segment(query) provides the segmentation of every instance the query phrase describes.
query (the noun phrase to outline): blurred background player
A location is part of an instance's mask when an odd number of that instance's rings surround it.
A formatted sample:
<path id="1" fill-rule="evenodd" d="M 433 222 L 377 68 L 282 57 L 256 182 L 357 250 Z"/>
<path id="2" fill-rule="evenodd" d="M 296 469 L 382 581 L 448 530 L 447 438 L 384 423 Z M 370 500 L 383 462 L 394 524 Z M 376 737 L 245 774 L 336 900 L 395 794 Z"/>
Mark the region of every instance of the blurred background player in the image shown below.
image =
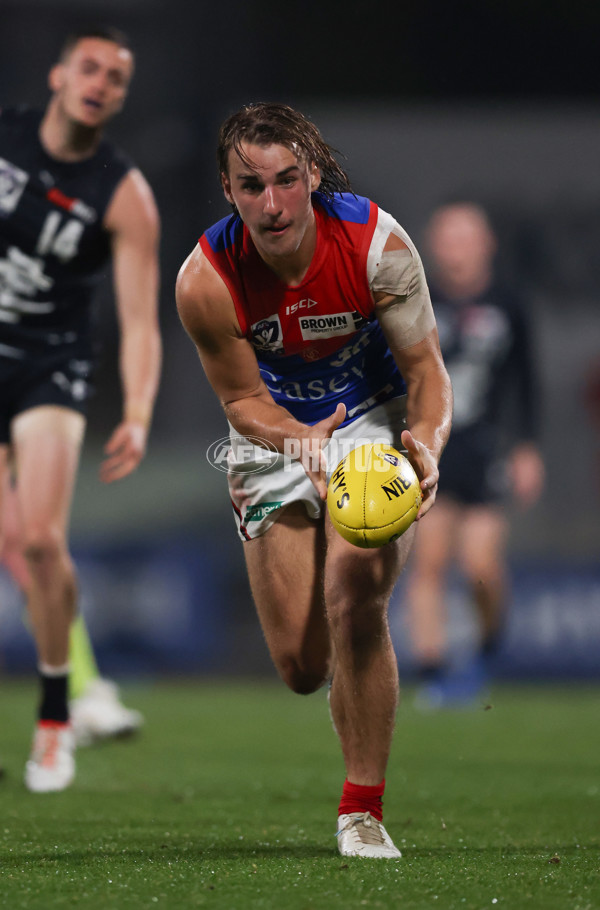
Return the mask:
<path id="1" fill-rule="evenodd" d="M 232 428 L 230 492 L 256 607 L 273 662 L 285 683 L 300 695 L 315 691 L 331 677 L 330 709 L 347 768 L 338 815 L 338 847 L 342 855 L 381 858 L 401 856 L 382 825 L 382 798 L 398 700 L 398 672 L 386 615 L 391 592 L 408 555 L 414 531 L 379 549 L 362 550 L 345 541 L 333 528 L 325 508 L 327 467 L 332 472 L 338 459 L 326 466 L 326 445 L 332 440 L 385 439 L 406 449 L 425 494 L 420 514 L 426 516 L 434 503 L 438 477 L 437 463 L 449 430 L 452 390 L 441 358 L 430 300 L 419 255 L 400 225 L 370 200 L 353 195 L 348 180 L 315 126 L 300 113 L 282 104 L 255 104 L 241 109 L 221 126 L 218 155 L 221 183 L 235 214 L 210 227 L 182 267 L 176 288 L 179 311 Z M 248 459 L 246 437 L 261 437 L 272 450 L 258 449 Z M 285 449 L 295 452 L 295 460 L 284 460 Z M 252 471 L 262 461 L 262 473 Z"/>
<path id="2" fill-rule="evenodd" d="M 442 351 L 453 386 L 454 404 L 452 432 L 441 462 L 441 477 L 436 507 L 418 527 L 408 583 L 408 613 L 413 649 L 423 687 L 418 693 L 418 703 L 432 707 L 470 701 L 486 683 L 490 658 L 496 649 L 505 621 L 508 587 L 505 554 L 508 526 L 502 503 L 509 489 L 518 507 L 526 510 L 539 499 L 544 480 L 544 469 L 536 439 L 539 404 L 529 314 L 515 294 L 498 283 L 493 272 L 497 241 L 485 210 L 467 201 L 444 205 L 433 213 L 426 232 L 426 247 L 429 255 L 428 276 Z M 447 574 L 455 560 L 468 585 L 478 627 L 479 645 L 473 661 L 451 671 L 448 667 L 446 597 Z"/>
<path id="3" fill-rule="evenodd" d="M 77 746 L 88 746 L 94 741 L 121 737 L 132 734 L 143 725 L 143 717 L 140 712 L 124 705 L 120 699 L 117 685 L 112 681 L 101 677 L 83 615 L 79 612 L 71 624 L 69 639 L 69 677 L 70 721 Z M 21 523 L 19 518 L 17 497 L 12 477 L 7 476 L 5 489 L 1 498 L 2 506 L 0 524 L 0 565 L 6 568 L 19 589 L 26 594 L 29 586 L 29 576 L 23 548 Z"/>
<path id="4" fill-rule="evenodd" d="M 595 492 L 598 497 L 600 493 L 600 359 L 595 355 L 588 364 L 584 374 L 583 395 L 588 418 L 595 436 L 595 446 L 593 466 Z"/>
<path id="5" fill-rule="evenodd" d="M 93 29 L 70 35 L 48 77 L 52 95 L 44 113 L 23 109 L 1 111 L 0 122 L 0 492 L 8 536 L 3 558 L 26 594 L 29 617 L 37 648 L 41 698 L 31 755 L 24 777 L 29 790 L 40 792 L 64 789 L 73 780 L 75 739 L 68 706 L 69 638 L 77 602 L 77 582 L 67 543 L 71 499 L 78 466 L 93 371 L 92 292 L 112 257 L 120 336 L 120 369 L 123 392 L 123 416 L 107 443 L 99 478 L 108 484 L 135 470 L 144 454 L 160 372 L 161 345 L 157 319 L 159 219 L 153 196 L 145 178 L 120 151 L 101 137 L 106 123 L 123 107 L 133 70 L 133 55 L 123 34 L 110 29 Z M 73 687 L 82 704 L 94 693 L 85 684 L 97 676 L 83 627 L 75 627 L 78 675 Z M 104 701 L 116 706 L 116 692 L 104 685 Z M 141 719 L 134 713 L 128 719 L 135 725 Z"/>

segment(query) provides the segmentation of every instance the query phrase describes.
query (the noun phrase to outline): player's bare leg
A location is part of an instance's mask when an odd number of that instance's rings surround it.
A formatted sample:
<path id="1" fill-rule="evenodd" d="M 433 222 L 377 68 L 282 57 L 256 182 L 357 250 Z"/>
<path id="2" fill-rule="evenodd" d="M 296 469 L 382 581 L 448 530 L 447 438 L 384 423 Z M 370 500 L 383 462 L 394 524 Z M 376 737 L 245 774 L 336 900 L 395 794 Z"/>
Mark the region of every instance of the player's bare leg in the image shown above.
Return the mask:
<path id="1" fill-rule="evenodd" d="M 0 539 L 0 561 L 7 570 L 21 592 L 27 591 L 29 584 L 29 578 L 26 561 L 24 557 L 18 504 L 16 493 L 10 476 L 11 472 L 8 464 L 4 474 L 0 496 L 0 511 L 2 532 Z"/>
<path id="2" fill-rule="evenodd" d="M 75 772 L 73 735 L 68 720 L 68 660 L 69 632 L 76 608 L 76 577 L 67 546 L 67 534 L 71 504 L 85 422 L 82 416 L 68 409 L 46 406 L 25 411 L 14 420 L 11 427 L 17 483 L 18 502 L 24 552 L 29 580 L 27 603 L 37 649 L 42 690 L 42 701 L 30 759 L 27 763 L 25 779 L 29 789 L 35 792 L 62 790 L 71 783 Z"/>
<path id="3" fill-rule="evenodd" d="M 330 701 L 333 720 L 341 742 L 348 777 L 353 783 L 369 786 L 379 784 L 384 777 L 390 750 L 399 695 L 397 663 L 390 636 L 387 611 L 392 590 L 407 558 L 413 534 L 412 528 L 396 543 L 377 549 L 360 549 L 349 544 L 336 533 L 328 522 L 328 548 L 326 568 L 325 592 L 330 632 L 334 654 L 334 671 Z"/>
<path id="4" fill-rule="evenodd" d="M 69 688 L 71 721 L 77 745 L 89 745 L 94 741 L 127 736 L 137 731 L 143 724 L 143 717 L 139 712 L 126 706 L 122 703 L 116 683 L 101 677 L 83 616 L 80 611 L 70 626 L 69 645 Z M 0 539 L 0 563 L 7 568 L 18 588 L 25 594 L 30 589 L 30 578 L 26 559 L 24 554 L 23 539 L 17 492 L 6 471 L 7 479 L 3 486 L 0 508 L 2 531 Z"/>
<path id="5" fill-rule="evenodd" d="M 507 522 L 500 509 L 492 506 L 469 507 L 464 518 L 460 537 L 459 562 L 470 584 L 473 600 L 478 616 L 482 643 L 484 647 L 496 639 L 502 627 L 507 596 L 507 581 L 505 563 L 505 551 L 508 532 Z"/>
<path id="6" fill-rule="evenodd" d="M 9 449 L 8 445 L 0 444 L 0 514 L 1 516 L 4 502 L 5 490 L 7 485 L 9 473 Z M 0 523 L 0 545 L 3 541 L 5 532 L 4 524 Z"/>
<path id="7" fill-rule="evenodd" d="M 339 809 L 338 828 L 338 846 L 343 855 L 377 858 L 399 858 L 400 854 L 382 825 L 382 799 L 399 698 L 397 663 L 389 631 L 388 604 L 395 583 L 407 560 L 414 533 L 413 527 L 397 542 L 378 549 L 362 550 L 347 543 L 333 529 L 328 518 L 327 523 L 328 548 L 325 583 L 325 593 L 334 660 L 334 670 L 330 699 L 332 719 L 342 747 L 347 774 Z"/>
<path id="8" fill-rule="evenodd" d="M 447 643 L 445 594 L 446 574 L 453 551 L 458 517 L 458 506 L 439 495 L 435 506 L 417 526 L 411 562 L 410 576 L 407 587 L 407 612 L 412 648 L 416 662 L 426 675 L 428 667 L 432 672 L 441 668 L 445 660 Z"/>
<path id="9" fill-rule="evenodd" d="M 390 749 L 398 698 L 398 674 L 387 622 L 387 606 L 393 585 L 409 550 L 411 531 L 399 543 L 368 554 L 344 542 L 329 524 L 327 536 L 320 525 L 308 519 L 301 503 L 288 506 L 268 533 L 243 545 L 250 581 L 263 631 L 273 660 L 282 678 L 294 691 L 305 694 L 313 691 L 326 681 L 331 670 L 330 633 L 336 640 L 331 709 L 334 726 L 340 737 L 349 780 L 381 788 Z M 401 856 L 381 823 L 381 815 L 364 810 L 340 815 L 339 848 L 346 855 L 393 858 Z M 332 558 L 329 581 L 324 576 L 325 560 Z M 333 602 L 326 614 L 325 602 L 329 594 Z"/>
<path id="10" fill-rule="evenodd" d="M 9 523 L 7 523 L 5 513 L 5 508 L 7 497 L 7 491 L 9 486 L 10 468 L 10 451 L 8 445 L 0 445 L 0 552 L 3 552 L 11 538 L 11 529 Z"/>
<path id="11" fill-rule="evenodd" d="M 71 504 L 85 422 L 81 415 L 67 409 L 55 407 L 41 407 L 27 411 L 15 418 L 12 428 L 23 544 L 29 577 L 28 606 L 40 661 L 50 666 L 62 666 L 67 663 L 69 630 L 75 611 L 77 590 L 74 568 L 67 548 L 67 534 Z"/>
<path id="12" fill-rule="evenodd" d="M 458 564 L 469 587 L 470 600 L 475 613 L 479 635 L 479 645 L 468 660 L 453 668 L 436 683 L 432 683 L 420 693 L 417 703 L 427 707 L 460 707 L 476 704 L 485 691 L 490 677 L 490 660 L 497 649 L 504 621 L 507 583 L 505 569 L 504 555 L 507 533 L 507 522 L 499 508 L 490 505 L 462 506 L 459 523 L 460 533 L 458 537 L 456 554 Z"/>
<path id="13" fill-rule="evenodd" d="M 0 445 L 0 517 L 2 513 L 3 494 L 7 481 L 9 469 L 9 449 L 7 445 Z M 4 530 L 0 521 L 0 549 L 2 545 Z M 3 775 L 4 771 L 3 767 L 0 764 L 0 777 Z"/>
<path id="14" fill-rule="evenodd" d="M 506 581 L 504 563 L 504 552 L 507 533 L 506 521 L 499 509 L 489 506 L 459 506 L 439 496 L 435 508 L 418 527 L 409 590 L 410 624 L 414 650 L 421 667 L 425 685 L 417 692 L 416 705 L 427 709 L 468 705 L 484 690 L 489 676 L 489 658 L 497 643 L 502 624 L 506 598 Z M 476 614 L 481 646 L 468 662 L 448 670 L 445 664 L 447 623 L 445 610 L 446 568 L 454 555 L 469 587 L 470 599 Z"/>
<path id="15" fill-rule="evenodd" d="M 250 583 L 260 621 L 273 662 L 284 682 L 294 691 L 301 694 L 313 692 L 327 680 L 330 672 L 330 646 L 323 594 L 323 569 L 325 557 L 325 537 L 321 524 L 309 519 L 303 505 L 299 503 L 286 507 L 276 523 L 262 536 L 244 544 L 244 551 Z"/>

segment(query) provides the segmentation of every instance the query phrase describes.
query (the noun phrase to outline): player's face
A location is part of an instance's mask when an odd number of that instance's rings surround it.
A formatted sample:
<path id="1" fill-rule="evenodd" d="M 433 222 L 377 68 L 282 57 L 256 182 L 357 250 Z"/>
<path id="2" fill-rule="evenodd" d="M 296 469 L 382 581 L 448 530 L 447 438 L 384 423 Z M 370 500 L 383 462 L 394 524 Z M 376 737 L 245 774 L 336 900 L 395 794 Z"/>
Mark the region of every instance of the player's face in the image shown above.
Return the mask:
<path id="1" fill-rule="evenodd" d="M 311 256 L 315 234 L 315 222 L 310 193 L 318 187 L 320 180 L 319 170 L 298 157 L 287 147 L 275 144 L 264 147 L 252 144 L 243 144 L 242 149 L 251 166 L 233 150 L 229 152 L 228 173 L 222 176 L 225 197 L 235 205 L 250 234 L 259 253 L 268 263 L 278 261 L 286 257 L 297 257 L 310 250 Z"/>
<path id="2" fill-rule="evenodd" d="M 486 220 L 477 209 L 464 206 L 456 206 L 440 210 L 433 217 L 428 230 L 428 245 L 433 258 L 436 271 L 441 279 L 447 278 L 457 285 L 471 282 L 489 272 L 495 251 L 495 239 Z"/>
<path id="3" fill-rule="evenodd" d="M 93 38 L 84 38 L 77 43 L 67 58 L 55 66 L 50 73 L 50 86 L 68 119 L 91 128 L 99 128 L 121 109 L 126 97 L 133 70 L 133 58 L 131 52 L 108 40 Z"/>

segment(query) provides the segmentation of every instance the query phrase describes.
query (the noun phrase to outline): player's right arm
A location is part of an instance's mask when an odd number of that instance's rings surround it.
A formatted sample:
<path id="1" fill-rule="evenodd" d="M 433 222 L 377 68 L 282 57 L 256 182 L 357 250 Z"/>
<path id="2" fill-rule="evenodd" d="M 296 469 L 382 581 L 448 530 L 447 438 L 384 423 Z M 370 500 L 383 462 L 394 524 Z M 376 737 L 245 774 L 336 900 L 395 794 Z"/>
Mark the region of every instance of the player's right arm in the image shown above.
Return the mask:
<path id="1" fill-rule="evenodd" d="M 224 281 L 197 245 L 182 267 L 177 280 L 176 297 L 178 311 L 183 325 L 195 345 L 208 380 L 224 408 L 226 417 L 241 436 L 263 439 L 280 452 L 297 452 L 304 468 L 322 497 L 326 497 L 325 465 L 322 456 L 322 444 L 345 418 L 345 407 L 341 404 L 332 415 L 312 427 L 299 422 L 284 408 L 275 402 L 261 376 L 254 349 L 241 330 L 231 295 Z"/>

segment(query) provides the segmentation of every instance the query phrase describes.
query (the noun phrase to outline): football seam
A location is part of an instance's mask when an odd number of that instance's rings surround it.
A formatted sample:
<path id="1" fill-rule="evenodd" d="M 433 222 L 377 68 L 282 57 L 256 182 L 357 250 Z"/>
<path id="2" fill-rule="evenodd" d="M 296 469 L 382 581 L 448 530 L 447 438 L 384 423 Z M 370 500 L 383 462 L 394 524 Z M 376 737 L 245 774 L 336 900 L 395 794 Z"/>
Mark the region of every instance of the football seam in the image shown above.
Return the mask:
<path id="1" fill-rule="evenodd" d="M 366 513 L 366 498 L 368 482 L 368 470 L 370 466 L 369 461 L 372 460 L 373 444 L 371 444 L 369 451 L 369 458 L 367 462 L 367 468 L 364 473 L 363 489 L 362 493 L 363 513 L 363 525 L 366 525 L 367 518 Z M 360 530 L 364 530 L 364 528 Z"/>
<path id="2" fill-rule="evenodd" d="M 336 519 L 336 522 L 339 526 L 351 531 L 362 533 L 370 531 L 376 531 L 391 527 L 399 521 L 406 517 L 410 512 L 413 509 L 418 505 L 415 502 L 403 515 L 396 518 L 395 520 L 372 528 L 370 527 L 357 528 L 352 525 L 348 525 Z"/>

